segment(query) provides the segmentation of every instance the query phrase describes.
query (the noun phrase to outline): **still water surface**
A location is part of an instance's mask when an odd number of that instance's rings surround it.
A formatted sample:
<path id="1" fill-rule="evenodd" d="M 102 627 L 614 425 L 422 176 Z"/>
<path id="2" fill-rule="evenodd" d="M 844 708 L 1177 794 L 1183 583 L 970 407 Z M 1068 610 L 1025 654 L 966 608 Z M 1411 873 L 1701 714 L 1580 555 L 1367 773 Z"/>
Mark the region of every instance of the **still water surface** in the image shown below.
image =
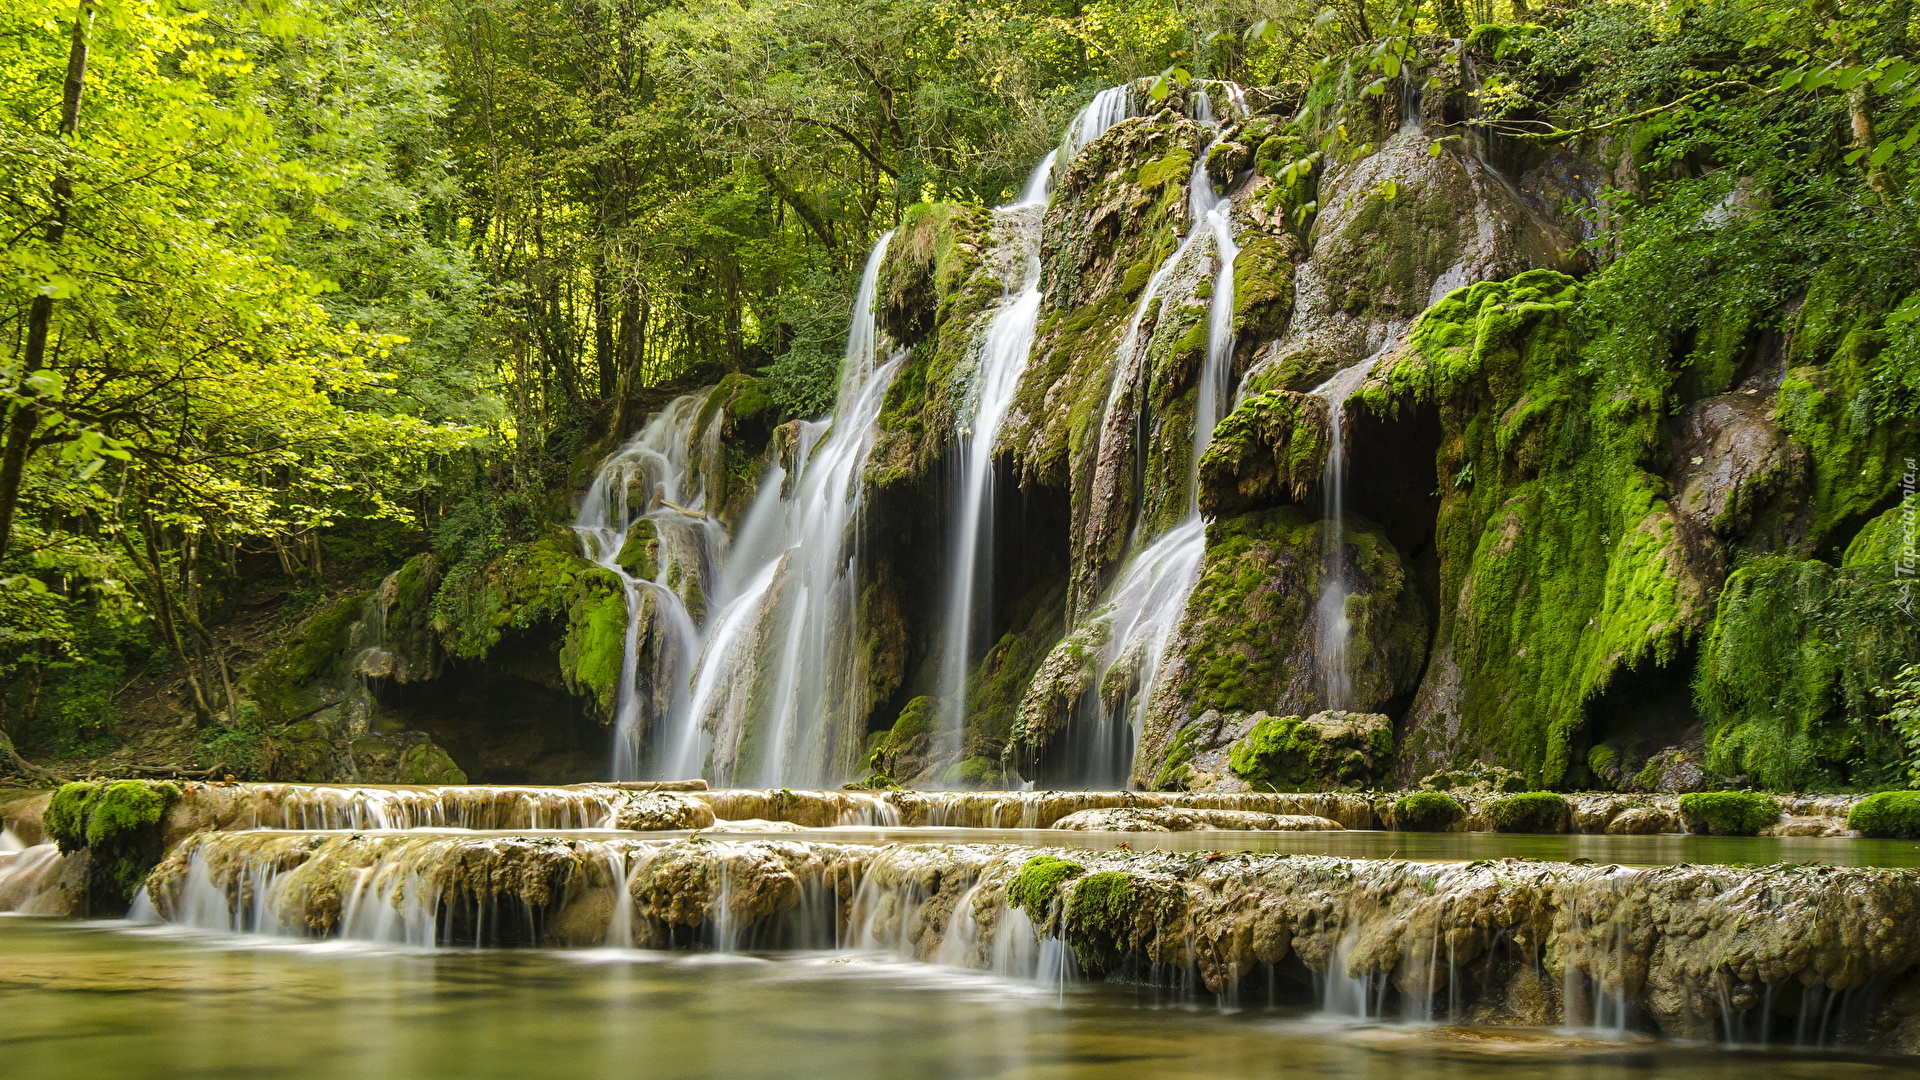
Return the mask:
<path id="1" fill-rule="evenodd" d="M 1337 1027 L 1306 1016 L 1161 1005 L 1112 986 L 1050 991 L 927 967 L 835 957 L 748 958 L 533 951 L 383 953 L 335 945 L 268 945 L 256 941 L 25 918 L 0 918 L 0 1077 L 12 1080 L 72 1080 L 101 1077 L 434 1080 L 461 1078 L 694 1080 L 798 1078 L 829 1080 L 1233 1080 L 1286 1077 L 1337 1080 L 1871 1080 L 1916 1074 L 1899 1060 L 1610 1042 L 1548 1031 Z"/>

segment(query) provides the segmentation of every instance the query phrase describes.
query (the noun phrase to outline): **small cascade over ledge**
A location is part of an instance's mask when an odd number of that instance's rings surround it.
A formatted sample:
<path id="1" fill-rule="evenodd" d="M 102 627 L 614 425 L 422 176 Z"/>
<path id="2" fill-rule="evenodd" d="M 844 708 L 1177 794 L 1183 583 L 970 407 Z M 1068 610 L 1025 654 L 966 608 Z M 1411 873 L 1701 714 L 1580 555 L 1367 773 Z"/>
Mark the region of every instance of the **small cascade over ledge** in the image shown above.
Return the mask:
<path id="1" fill-rule="evenodd" d="M 1914 871 L 1835 868 L 1676 866 L 1653 869 L 1533 862 L 1455 864 L 1301 856 L 1148 853 L 973 844 L 879 845 L 769 840 L 258 831 L 198 833 L 179 844 L 149 879 L 138 917 L 206 930 L 411 946 L 639 947 L 745 953 L 820 950 L 946 965 L 1049 986 L 1110 980 L 1162 988 L 1178 1000 L 1232 1007 L 1278 1004 L 1353 1020 L 1564 1027 L 1728 1043 L 1920 1049 L 1898 1003 L 1920 989 L 1920 936 L 1912 932 L 1920 885 Z"/>

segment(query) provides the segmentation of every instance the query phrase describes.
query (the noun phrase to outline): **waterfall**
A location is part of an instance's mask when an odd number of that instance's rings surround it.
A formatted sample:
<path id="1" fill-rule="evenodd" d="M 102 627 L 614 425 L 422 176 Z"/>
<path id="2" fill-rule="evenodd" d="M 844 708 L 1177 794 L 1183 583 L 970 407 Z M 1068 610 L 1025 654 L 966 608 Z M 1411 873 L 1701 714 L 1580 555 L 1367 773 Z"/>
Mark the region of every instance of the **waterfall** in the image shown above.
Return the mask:
<path id="1" fill-rule="evenodd" d="M 968 415 L 959 423 L 960 461 L 959 493 L 949 547 L 950 555 L 941 650 L 940 723 L 936 760 L 953 761 L 960 758 L 966 714 L 966 680 L 973 658 L 979 611 L 991 609 L 991 584 L 987 577 L 994 548 L 992 515 L 993 455 L 999 434 L 1029 360 L 1043 298 L 1038 244 L 1055 168 L 1130 113 L 1130 96 L 1125 85 L 1102 90 L 1070 123 L 1060 148 L 1047 154 L 1032 172 L 1019 201 L 995 210 L 1003 245 L 1018 255 L 1022 272 L 1019 286 L 1005 295 L 981 337 Z"/>
<path id="2" fill-rule="evenodd" d="M 659 723 L 672 713 L 685 679 L 682 673 L 698 649 L 698 632 L 680 589 L 697 588 L 707 605 L 725 599 L 713 594 L 711 566 L 725 546 L 725 532 L 705 513 L 705 493 L 690 462 L 692 435 L 707 396 L 693 393 L 677 399 L 653 417 L 637 436 L 601 464 L 580 506 L 574 527 L 586 559 L 617 576 L 625 592 L 626 624 L 615 712 L 612 777 L 617 780 L 639 779 L 648 760 L 658 762 L 670 736 Z M 656 669 L 645 674 L 651 692 L 643 691 L 639 659 L 647 613 L 657 616 L 656 637 L 664 647 L 656 653 Z M 640 554 L 629 546 L 653 540 L 655 572 L 650 578 L 637 575 L 631 565 Z M 642 737 L 652 731 L 656 753 L 643 754 Z"/>
<path id="3" fill-rule="evenodd" d="M 1316 604 L 1317 658 L 1327 710 L 1347 709 L 1353 706 L 1349 645 L 1351 626 L 1347 603 L 1352 590 L 1347 580 L 1345 525 L 1346 446 L 1344 431 L 1345 401 L 1369 374 L 1379 353 L 1336 373 L 1311 392 L 1328 402 L 1329 447 L 1322 477 L 1323 522 L 1322 527 L 1323 561 L 1319 596 Z"/>
<path id="4" fill-rule="evenodd" d="M 1198 465 L 1232 392 L 1234 264 L 1238 251 L 1233 232 L 1231 199 L 1215 191 L 1205 164 L 1224 134 L 1215 122 L 1207 94 L 1194 96 L 1194 118 L 1215 131 L 1213 138 L 1195 160 L 1189 183 L 1189 231 L 1151 276 L 1123 335 L 1101 432 L 1102 440 L 1126 438 L 1117 403 L 1144 370 L 1146 346 L 1141 333 L 1147 315 L 1182 261 L 1199 242 L 1211 240 L 1216 268 L 1209 306 L 1208 344 L 1198 381 L 1186 518 L 1134 553 L 1110 590 L 1097 617 L 1108 625 L 1100 675 L 1076 711 L 1072 724 L 1082 728 L 1088 762 L 1076 780 L 1095 786 L 1125 784 L 1167 650 L 1197 578 L 1205 546 L 1205 523 L 1198 510 Z M 1103 693 L 1116 671 L 1128 675 L 1124 707 L 1110 712 Z"/>
<path id="5" fill-rule="evenodd" d="M 836 410 L 828 420 L 800 424 L 790 475 L 777 467 L 763 481 L 762 493 L 741 524 L 741 541 L 723 576 L 743 583 L 740 594 L 718 610 L 696 667 L 689 702 L 677 721 L 668 771 L 682 775 L 712 774 L 730 782 L 753 780 L 768 786 L 838 783 L 851 769 L 866 712 L 857 663 L 858 521 L 863 501 L 862 472 L 877 435 L 877 421 L 900 360 L 881 360 L 874 309 L 879 270 L 893 234 L 889 232 L 872 248 L 863 270 L 848 337 Z"/>

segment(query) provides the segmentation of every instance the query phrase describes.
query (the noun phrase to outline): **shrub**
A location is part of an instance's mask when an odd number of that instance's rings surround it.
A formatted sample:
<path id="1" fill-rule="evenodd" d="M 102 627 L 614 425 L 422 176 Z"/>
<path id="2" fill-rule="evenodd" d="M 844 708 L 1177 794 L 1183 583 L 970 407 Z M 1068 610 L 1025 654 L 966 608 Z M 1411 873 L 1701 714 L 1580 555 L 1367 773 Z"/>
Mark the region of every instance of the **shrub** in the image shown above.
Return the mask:
<path id="1" fill-rule="evenodd" d="M 1045 921 L 1062 884 L 1086 872 L 1085 867 L 1072 861 L 1052 856 L 1043 855 L 1034 857 L 1026 861 L 1008 884 L 1006 893 L 1009 903 L 1022 909 L 1036 924 Z"/>
<path id="2" fill-rule="evenodd" d="M 1402 797 L 1394 802 L 1388 812 L 1389 824 L 1392 828 L 1405 831 L 1438 832 L 1449 831 L 1454 824 L 1466 816 L 1467 812 L 1461 804 L 1449 795 L 1438 792 L 1417 792 Z"/>
<path id="3" fill-rule="evenodd" d="M 1558 833 L 1566 831 L 1570 815 L 1569 805 L 1561 795 L 1549 792 L 1527 792 L 1489 799 L 1481 808 L 1482 814 L 1495 831 L 1506 833 Z"/>
<path id="4" fill-rule="evenodd" d="M 1920 791 L 1887 791 L 1871 795 L 1856 804 L 1848 814 L 1846 821 L 1848 827 L 1868 837 L 1895 839 L 1920 839 Z"/>
<path id="5" fill-rule="evenodd" d="M 1689 833 L 1723 836 L 1753 836 L 1779 819 L 1781 812 L 1773 798 L 1764 794 L 1749 792 L 1707 792 L 1682 795 L 1679 801 L 1679 808 Z"/>

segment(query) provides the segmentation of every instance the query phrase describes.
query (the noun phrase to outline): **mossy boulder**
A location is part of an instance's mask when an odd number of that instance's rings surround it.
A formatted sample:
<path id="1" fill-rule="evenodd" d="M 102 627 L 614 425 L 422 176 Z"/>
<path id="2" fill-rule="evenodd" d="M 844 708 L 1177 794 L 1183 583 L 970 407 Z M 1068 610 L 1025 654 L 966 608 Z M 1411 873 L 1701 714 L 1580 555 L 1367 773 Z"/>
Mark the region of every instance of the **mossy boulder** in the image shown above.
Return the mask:
<path id="1" fill-rule="evenodd" d="M 1847 827 L 1871 838 L 1911 840 L 1920 838 L 1920 791 L 1887 791 L 1870 795 L 1850 808 L 1846 821 Z"/>
<path id="2" fill-rule="evenodd" d="M 1571 818 L 1571 810 L 1566 798 L 1556 793 L 1535 791 L 1495 797 L 1487 800 L 1478 807 L 1478 813 L 1497 833 L 1563 833 L 1567 831 Z"/>
<path id="3" fill-rule="evenodd" d="M 164 855 L 162 844 L 164 818 L 182 793 L 177 783 L 162 781 L 123 780 L 117 781 L 82 781 L 65 784 L 55 791 L 41 820 L 46 834 L 66 854 L 86 853 L 86 885 L 88 914 L 99 915 L 123 913 L 151 870 Z"/>
<path id="4" fill-rule="evenodd" d="M 1388 810 L 1388 826 L 1399 831 L 1446 832 L 1467 816 L 1467 810 L 1451 796 L 1440 792 L 1415 792 L 1396 799 Z"/>
<path id="5" fill-rule="evenodd" d="M 1231 719 L 1201 745 L 1193 735 L 1185 747 L 1188 758 L 1242 737 L 1256 717 L 1308 716 L 1325 703 L 1319 661 L 1318 599 L 1328 530 L 1289 505 L 1209 523 L 1202 566 L 1159 678 L 1171 691 L 1152 700 L 1135 767 L 1135 781 L 1142 786 L 1160 786 L 1179 734 L 1213 711 Z M 1352 516 L 1342 534 L 1351 591 L 1346 601 L 1354 712 L 1369 713 L 1411 689 L 1417 681 L 1428 632 L 1423 603 L 1394 546 L 1378 528 Z M 1350 779 L 1320 781 L 1318 786 L 1364 784 L 1385 778 L 1376 767 L 1341 770 Z M 1214 772 L 1194 773 L 1233 782 L 1224 763 Z"/>
<path id="6" fill-rule="evenodd" d="M 902 708 L 890 729 L 870 735 L 864 765 L 872 776 L 903 780 L 917 777 L 929 767 L 938 723 L 937 701 L 929 695 L 912 699 Z"/>
<path id="7" fill-rule="evenodd" d="M 399 733 L 366 736 L 351 742 L 350 753 L 360 778 L 366 782 L 417 785 L 454 785 L 468 783 L 467 776 L 448 753 L 422 732 L 403 732 Z"/>
<path id="8" fill-rule="evenodd" d="M 1264 718 L 1229 748 L 1229 768 L 1257 790 L 1282 792 L 1351 789 L 1369 786 L 1386 772 L 1392 757 L 1392 724 L 1386 715 L 1336 712 L 1321 712 L 1305 719 L 1297 716 Z"/>
<path id="9" fill-rule="evenodd" d="M 1752 792 L 1697 792 L 1681 795 L 1678 806 L 1688 832 L 1720 836 L 1752 836 L 1781 819 L 1781 808 L 1771 796 Z"/>
<path id="10" fill-rule="evenodd" d="M 366 592 L 353 592 L 325 602 L 296 627 L 286 641 L 255 666 L 246 679 L 247 692 L 259 705 L 259 719 L 266 723 L 294 719 L 339 696 L 334 683 L 347 676 L 354 649 L 354 632 L 369 599 Z"/>

